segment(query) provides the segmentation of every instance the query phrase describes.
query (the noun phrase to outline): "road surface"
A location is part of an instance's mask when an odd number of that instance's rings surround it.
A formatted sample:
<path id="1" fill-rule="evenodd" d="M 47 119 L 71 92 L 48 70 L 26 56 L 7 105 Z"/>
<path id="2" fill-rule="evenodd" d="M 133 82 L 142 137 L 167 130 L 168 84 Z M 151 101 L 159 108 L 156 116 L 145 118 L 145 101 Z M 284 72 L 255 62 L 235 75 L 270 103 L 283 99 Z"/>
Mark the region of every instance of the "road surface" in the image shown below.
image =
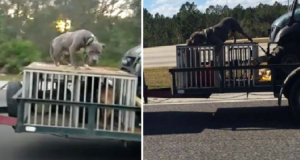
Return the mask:
<path id="1" fill-rule="evenodd" d="M 138 143 L 129 144 L 129 148 L 124 148 L 122 142 L 116 141 L 100 140 L 96 142 L 91 141 L 75 140 L 56 137 L 50 135 L 46 135 L 23 133 L 19 134 L 15 133 L 11 127 L 7 126 L 0 126 L 0 153 L 1 159 L 6 160 L 71 160 L 110 160 L 114 159 L 131 160 L 136 160 L 141 159 L 141 145 Z M 0 91 L 0 106 L 4 106 L 6 102 L 5 97 L 6 98 L 5 91 Z"/>
<path id="2" fill-rule="evenodd" d="M 171 45 L 173 46 L 164 46 L 158 47 L 144 48 L 143 51 L 143 62 L 144 68 L 147 67 L 153 67 L 176 66 L 176 45 Z M 266 51 L 267 47 L 267 43 L 260 43 L 259 45 L 265 49 Z M 264 54 L 260 48 L 259 49 L 259 56 L 265 55 Z"/>
<path id="3" fill-rule="evenodd" d="M 205 160 L 250 160 L 254 159 L 267 160 L 291 160 L 300 159 L 300 131 L 299 133 L 300 123 L 296 124 L 287 107 L 275 107 L 277 102 L 273 100 L 269 101 L 232 103 L 215 103 L 167 105 L 148 105 L 144 106 L 144 136 L 144 160 L 162 159 L 167 160 L 174 160 L 198 159 Z M 288 105 L 285 100 L 283 105 Z"/>

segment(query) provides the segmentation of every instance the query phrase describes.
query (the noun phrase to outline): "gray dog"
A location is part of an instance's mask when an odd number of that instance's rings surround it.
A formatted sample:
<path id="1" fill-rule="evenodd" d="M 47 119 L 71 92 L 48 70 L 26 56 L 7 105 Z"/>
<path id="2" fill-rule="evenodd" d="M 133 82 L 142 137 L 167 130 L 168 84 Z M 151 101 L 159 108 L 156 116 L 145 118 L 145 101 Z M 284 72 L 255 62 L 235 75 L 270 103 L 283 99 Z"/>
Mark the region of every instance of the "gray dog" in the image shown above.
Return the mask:
<path id="1" fill-rule="evenodd" d="M 187 41 L 187 45 L 190 46 L 194 46 L 203 44 L 208 43 L 212 43 L 210 44 L 216 45 L 217 55 L 221 50 L 221 48 L 223 44 L 228 38 L 228 36 L 232 36 L 234 39 L 234 44 L 236 41 L 236 35 L 235 37 L 236 32 L 238 32 L 244 36 L 251 42 L 253 41 L 252 38 L 247 35 L 236 20 L 234 18 L 228 17 L 223 19 L 219 22 L 219 23 L 209 28 L 202 30 L 204 31 L 199 30 L 199 31 L 193 33 Z"/>
<path id="2" fill-rule="evenodd" d="M 60 64 L 71 65 L 75 67 L 76 69 L 80 69 L 76 62 L 74 58 L 75 58 L 75 53 L 81 49 L 81 48 L 85 48 L 86 50 L 87 57 L 82 56 L 84 62 L 84 66 L 88 69 L 89 69 L 89 64 L 93 63 L 97 63 L 99 59 L 102 56 L 103 52 L 104 47 L 105 49 L 105 44 L 101 43 L 99 43 L 97 39 L 92 32 L 82 29 L 80 30 L 76 30 L 78 31 L 64 33 L 55 38 L 51 41 L 50 51 L 50 55 L 52 58 L 56 66 L 59 66 Z M 88 59 L 88 62 L 85 60 Z"/>

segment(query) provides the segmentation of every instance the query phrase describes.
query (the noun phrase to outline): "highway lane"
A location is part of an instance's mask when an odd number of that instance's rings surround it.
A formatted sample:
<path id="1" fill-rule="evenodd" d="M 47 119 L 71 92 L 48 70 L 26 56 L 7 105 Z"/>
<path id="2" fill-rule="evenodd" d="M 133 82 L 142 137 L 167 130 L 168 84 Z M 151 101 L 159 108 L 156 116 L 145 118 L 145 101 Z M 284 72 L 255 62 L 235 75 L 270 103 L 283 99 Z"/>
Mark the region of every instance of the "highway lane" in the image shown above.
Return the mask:
<path id="1" fill-rule="evenodd" d="M 19 134 L 14 132 L 10 126 L 0 126 L 0 159 L 7 160 L 73 160 L 117 160 L 121 159 L 128 160 L 136 160 L 141 159 L 141 145 L 138 143 L 130 143 L 126 149 L 121 141 L 117 141 L 105 140 L 89 141 L 68 139 L 47 135 L 35 134 L 23 133 Z M 5 90 L 0 93 L 0 106 L 4 106 L 6 102 L 5 97 Z"/>
<path id="2" fill-rule="evenodd" d="M 172 66 L 176 66 L 176 45 L 172 45 L 170 46 L 164 46 L 145 48 L 143 50 L 143 62 L 144 68 L 149 67 L 159 67 Z M 260 43 L 259 45 L 266 50 L 267 48 L 267 43 Z M 259 49 L 259 56 L 265 55 L 264 54 L 260 48 Z"/>
<path id="3" fill-rule="evenodd" d="M 300 148 L 300 131 L 299 133 L 300 124 L 295 122 L 287 107 L 278 108 L 275 100 L 267 101 L 240 103 L 218 103 L 166 105 L 148 105 L 144 106 L 144 138 L 144 160 L 162 159 L 167 160 L 183 160 L 187 159 L 216 160 L 253 160 L 251 159 L 271 160 L 275 159 L 280 160 L 291 160 L 300 159 L 299 146 Z M 283 101 L 284 105 L 287 105 L 287 101 Z"/>

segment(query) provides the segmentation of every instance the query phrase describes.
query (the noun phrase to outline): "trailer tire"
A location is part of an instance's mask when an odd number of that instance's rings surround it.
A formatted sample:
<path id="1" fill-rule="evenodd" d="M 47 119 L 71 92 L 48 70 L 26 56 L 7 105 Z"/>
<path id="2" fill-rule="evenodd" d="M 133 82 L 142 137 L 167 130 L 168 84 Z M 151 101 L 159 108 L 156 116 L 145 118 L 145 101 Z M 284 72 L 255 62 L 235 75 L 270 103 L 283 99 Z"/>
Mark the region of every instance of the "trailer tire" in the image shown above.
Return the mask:
<path id="1" fill-rule="evenodd" d="M 16 100 L 12 98 L 19 90 L 20 89 L 22 88 L 22 85 L 20 81 L 10 81 L 10 83 L 9 81 L 7 85 L 6 96 L 7 105 L 8 115 L 11 117 L 15 117 L 16 119 L 17 115 L 18 109 L 18 104 L 17 100 Z"/>
<path id="2" fill-rule="evenodd" d="M 297 120 L 300 120 L 300 79 L 299 79 L 295 81 L 293 85 L 292 83 L 291 91 L 290 89 L 288 100 L 289 106 L 292 112 L 292 113 Z"/>
<path id="3" fill-rule="evenodd" d="M 298 49 L 294 49 L 297 48 L 298 48 L 298 44 L 294 43 L 285 43 L 278 46 L 277 46 L 273 53 L 274 53 L 275 56 L 274 61 L 273 63 L 278 64 L 286 64 L 299 63 L 300 61 L 300 57 L 298 53 Z M 282 73 L 277 75 L 279 79 L 283 78 L 283 79 L 296 68 L 290 67 L 284 67 L 279 69 L 278 68 L 279 73 Z"/>

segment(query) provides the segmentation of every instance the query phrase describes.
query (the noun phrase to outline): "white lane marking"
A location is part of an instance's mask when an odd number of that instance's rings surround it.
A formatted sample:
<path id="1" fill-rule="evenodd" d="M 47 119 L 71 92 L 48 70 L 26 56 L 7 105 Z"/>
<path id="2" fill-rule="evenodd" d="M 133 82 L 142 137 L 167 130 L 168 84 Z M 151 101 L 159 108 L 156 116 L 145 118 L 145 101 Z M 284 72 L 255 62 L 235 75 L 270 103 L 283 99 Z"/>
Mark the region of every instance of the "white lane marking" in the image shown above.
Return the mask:
<path id="1" fill-rule="evenodd" d="M 264 99 L 258 100 L 260 99 L 246 100 L 224 100 L 216 101 L 218 100 L 214 101 L 204 101 L 198 102 L 200 101 L 196 102 L 197 101 L 193 102 L 179 102 L 173 103 L 175 102 L 171 103 L 173 102 L 167 103 L 154 103 L 142 104 L 145 106 L 163 105 L 179 105 L 184 104 L 182 105 L 187 104 L 200 104 L 217 103 L 231 103 L 246 102 L 250 102 L 267 101 L 276 101 L 279 99 L 273 98 L 269 99 Z M 282 101 L 286 100 L 287 99 L 283 98 Z"/>

